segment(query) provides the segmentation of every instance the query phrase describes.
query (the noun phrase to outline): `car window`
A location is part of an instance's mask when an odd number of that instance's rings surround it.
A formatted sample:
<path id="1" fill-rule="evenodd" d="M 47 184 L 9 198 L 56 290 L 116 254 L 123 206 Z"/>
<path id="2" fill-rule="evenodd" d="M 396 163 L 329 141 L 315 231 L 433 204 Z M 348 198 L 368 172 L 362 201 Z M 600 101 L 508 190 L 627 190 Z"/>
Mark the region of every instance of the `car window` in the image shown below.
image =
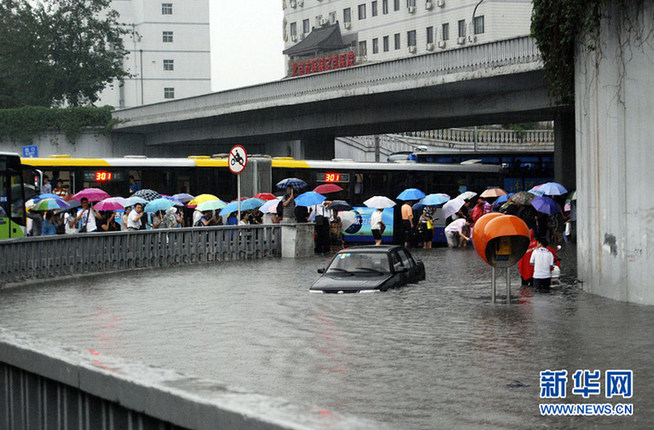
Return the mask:
<path id="1" fill-rule="evenodd" d="M 404 266 L 402 262 L 400 257 L 396 251 L 391 252 L 391 258 L 394 269 L 394 270 L 398 270 L 403 268 Z"/>
<path id="2" fill-rule="evenodd" d="M 386 254 L 377 252 L 378 253 L 339 253 L 334 258 L 328 269 L 328 273 L 345 272 L 359 272 L 363 271 L 372 272 L 379 272 L 386 273 L 390 272 L 390 268 L 388 258 Z"/>
<path id="3" fill-rule="evenodd" d="M 415 266 L 415 264 L 411 257 L 408 254 L 406 250 L 402 249 L 397 251 L 401 259 L 403 265 L 407 268 L 411 268 Z"/>

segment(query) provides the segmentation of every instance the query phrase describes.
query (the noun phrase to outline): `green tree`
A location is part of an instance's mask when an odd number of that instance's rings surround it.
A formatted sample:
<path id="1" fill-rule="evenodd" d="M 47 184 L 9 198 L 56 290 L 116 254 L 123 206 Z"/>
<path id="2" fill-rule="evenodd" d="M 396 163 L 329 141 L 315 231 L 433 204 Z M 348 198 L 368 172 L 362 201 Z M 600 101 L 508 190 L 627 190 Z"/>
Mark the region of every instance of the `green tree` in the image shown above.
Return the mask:
<path id="1" fill-rule="evenodd" d="M 0 45 L 0 106 L 7 107 L 30 105 L 50 106 L 65 104 L 76 106 L 97 102 L 99 93 L 106 85 L 116 79 L 123 79 L 128 75 L 123 68 L 123 60 L 127 52 L 123 45 L 122 36 L 129 31 L 118 23 L 119 14 L 109 8 L 110 0 L 42 0 L 38 4 L 25 0 L 3 0 L 0 4 L 0 39 L 7 42 Z"/>

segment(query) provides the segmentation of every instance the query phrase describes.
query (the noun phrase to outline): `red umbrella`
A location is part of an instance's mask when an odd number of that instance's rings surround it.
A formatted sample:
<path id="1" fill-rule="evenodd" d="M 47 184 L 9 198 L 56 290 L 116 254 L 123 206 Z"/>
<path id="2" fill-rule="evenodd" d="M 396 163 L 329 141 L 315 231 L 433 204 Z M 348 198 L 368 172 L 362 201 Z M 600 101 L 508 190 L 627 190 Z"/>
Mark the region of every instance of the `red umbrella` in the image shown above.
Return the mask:
<path id="1" fill-rule="evenodd" d="M 77 193 L 73 195 L 72 200 L 80 201 L 84 198 L 91 202 L 96 202 L 111 197 L 108 193 L 98 188 L 86 188 Z"/>
<path id="2" fill-rule="evenodd" d="M 313 191 L 321 194 L 325 194 L 335 192 L 341 191 L 344 189 L 343 188 L 335 184 L 331 183 L 326 183 L 328 184 L 323 184 L 316 187 Z"/>
<path id="3" fill-rule="evenodd" d="M 276 199 L 276 196 L 270 193 L 258 193 L 254 195 L 253 198 L 258 198 L 267 201 L 271 200 Z"/>

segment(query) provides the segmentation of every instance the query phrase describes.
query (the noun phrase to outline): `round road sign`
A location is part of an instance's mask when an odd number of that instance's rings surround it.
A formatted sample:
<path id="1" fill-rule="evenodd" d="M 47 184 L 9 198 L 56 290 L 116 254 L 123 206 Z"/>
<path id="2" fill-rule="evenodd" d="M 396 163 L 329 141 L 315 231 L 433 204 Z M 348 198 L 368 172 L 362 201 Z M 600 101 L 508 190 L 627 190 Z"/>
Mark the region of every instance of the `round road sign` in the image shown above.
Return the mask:
<path id="1" fill-rule="evenodd" d="M 240 145 L 235 145 L 230 151 L 228 158 L 228 166 L 231 172 L 235 174 L 241 173 L 245 168 L 247 164 L 247 154 L 244 148 Z"/>

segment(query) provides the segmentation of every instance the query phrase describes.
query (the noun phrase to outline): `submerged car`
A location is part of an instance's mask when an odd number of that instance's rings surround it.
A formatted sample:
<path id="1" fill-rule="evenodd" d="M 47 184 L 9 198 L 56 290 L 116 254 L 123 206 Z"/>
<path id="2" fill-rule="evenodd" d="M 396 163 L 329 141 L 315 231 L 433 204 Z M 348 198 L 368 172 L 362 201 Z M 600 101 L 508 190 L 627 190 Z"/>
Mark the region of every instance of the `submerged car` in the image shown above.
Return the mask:
<path id="1" fill-rule="evenodd" d="M 408 250 L 402 246 L 396 245 L 382 245 L 380 246 L 361 246 L 344 249 L 336 254 L 326 269 L 317 269 L 322 275 L 310 288 L 310 292 L 321 293 L 356 293 L 385 291 L 392 288 L 396 288 L 425 279 L 425 270 L 423 262 L 412 256 Z"/>

